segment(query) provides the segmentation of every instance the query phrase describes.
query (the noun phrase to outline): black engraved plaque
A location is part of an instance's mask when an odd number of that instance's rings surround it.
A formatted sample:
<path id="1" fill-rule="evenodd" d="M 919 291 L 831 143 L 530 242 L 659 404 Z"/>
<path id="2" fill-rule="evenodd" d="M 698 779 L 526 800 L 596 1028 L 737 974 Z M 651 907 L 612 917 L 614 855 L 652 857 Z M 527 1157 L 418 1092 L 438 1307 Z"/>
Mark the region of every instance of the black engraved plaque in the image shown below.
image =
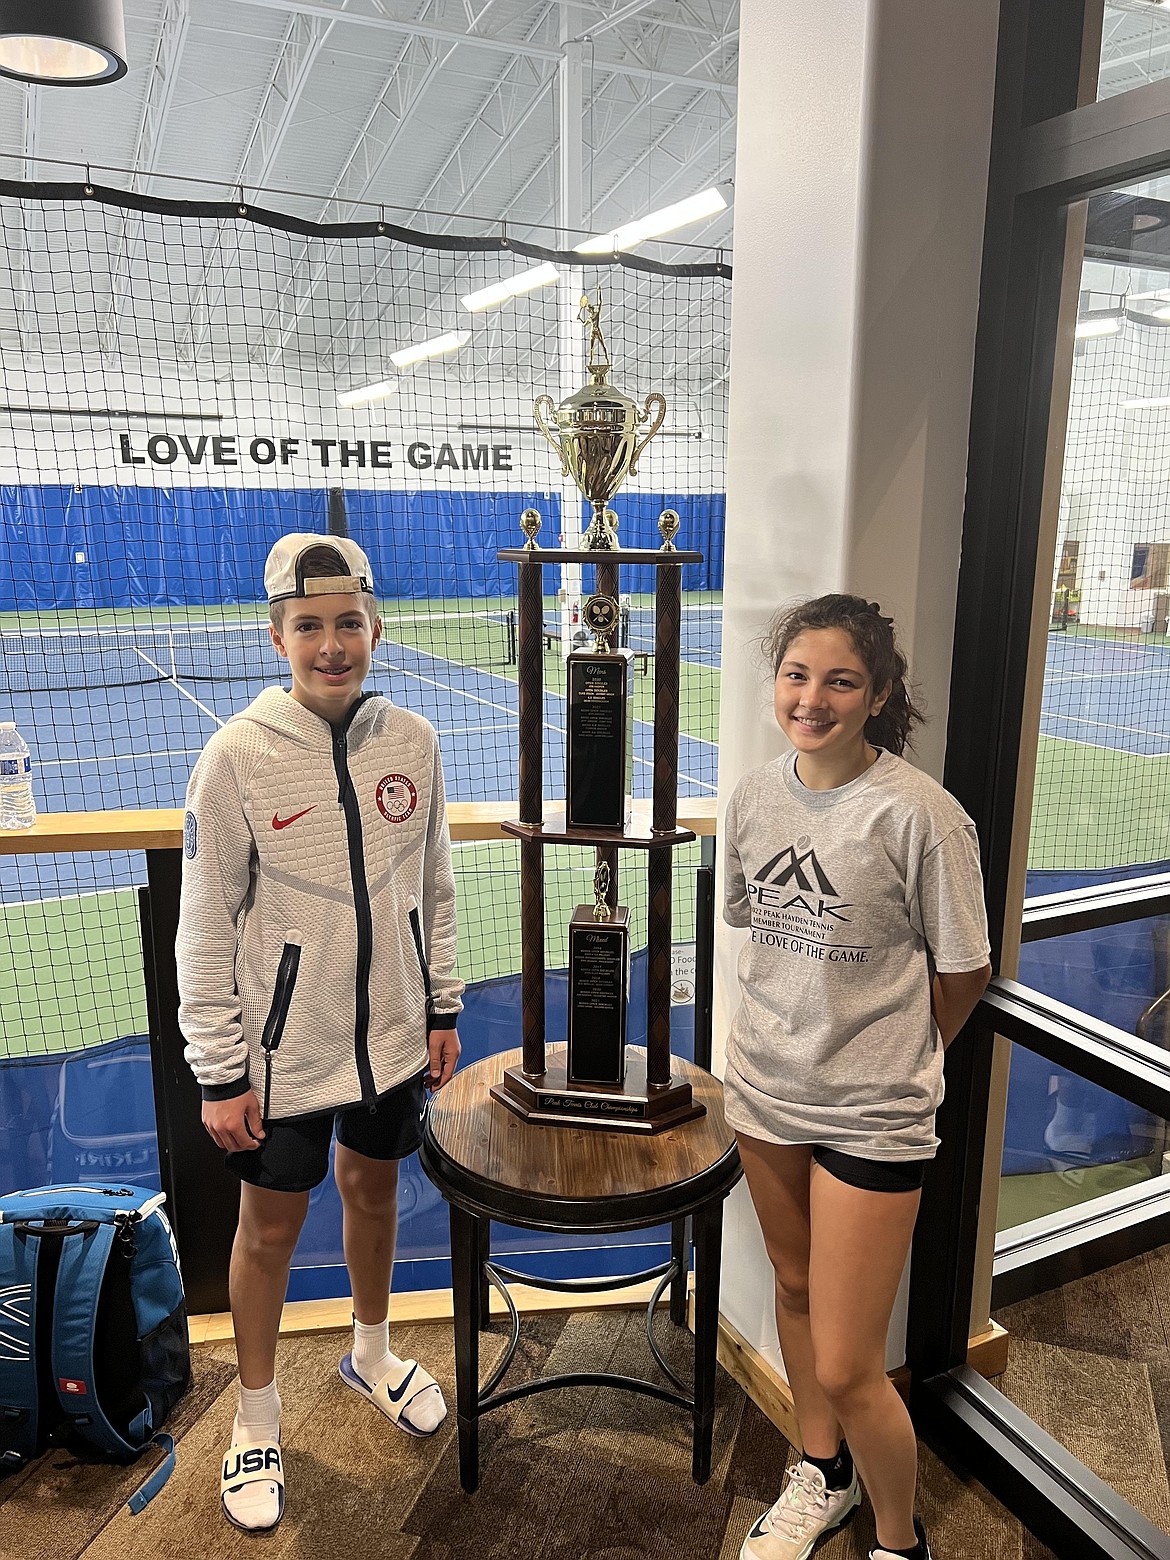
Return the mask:
<path id="1" fill-rule="evenodd" d="M 633 657 L 628 649 L 603 652 L 585 651 L 567 657 L 568 717 L 566 799 L 568 826 L 623 829 L 629 817 L 633 744 L 631 688 Z"/>
<path id="2" fill-rule="evenodd" d="M 569 926 L 568 1082 L 620 1084 L 624 1080 L 629 974 L 629 907 L 618 906 L 607 921 L 596 921 L 593 905 L 578 905 Z"/>

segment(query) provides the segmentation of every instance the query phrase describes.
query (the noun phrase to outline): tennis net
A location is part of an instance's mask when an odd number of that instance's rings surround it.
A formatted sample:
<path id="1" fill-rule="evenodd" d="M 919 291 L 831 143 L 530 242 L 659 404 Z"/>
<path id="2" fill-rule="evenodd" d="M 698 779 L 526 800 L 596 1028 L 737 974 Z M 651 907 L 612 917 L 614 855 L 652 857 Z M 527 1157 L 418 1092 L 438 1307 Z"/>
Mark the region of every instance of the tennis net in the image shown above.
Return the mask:
<path id="1" fill-rule="evenodd" d="M 234 623 L 176 624 L 164 623 L 71 629 L 0 629 L 0 693 L 11 694 L 138 686 L 156 682 L 269 682 L 287 679 L 287 664 L 272 645 L 266 619 Z M 493 612 L 457 612 L 383 618 L 383 639 L 440 660 L 467 666 L 507 665 L 515 661 L 515 619 L 512 610 Z"/>

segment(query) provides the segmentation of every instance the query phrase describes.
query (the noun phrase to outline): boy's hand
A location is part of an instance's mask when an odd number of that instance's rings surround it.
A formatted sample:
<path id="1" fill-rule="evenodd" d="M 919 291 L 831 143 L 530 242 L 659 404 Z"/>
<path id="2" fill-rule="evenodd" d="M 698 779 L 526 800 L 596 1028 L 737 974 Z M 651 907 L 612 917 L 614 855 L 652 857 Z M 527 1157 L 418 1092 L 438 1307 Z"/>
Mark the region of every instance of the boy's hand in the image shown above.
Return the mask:
<path id="1" fill-rule="evenodd" d="M 250 1090 L 244 1094 L 226 1100 L 202 1102 L 202 1121 L 216 1144 L 225 1151 L 236 1152 L 253 1150 L 266 1136 L 261 1121 L 261 1108 L 255 1092 Z"/>
<path id="2" fill-rule="evenodd" d="M 457 1033 L 455 1029 L 433 1029 L 428 1035 L 429 1071 L 426 1081 L 427 1087 L 433 1092 L 445 1086 L 450 1080 L 456 1068 L 461 1049 Z"/>

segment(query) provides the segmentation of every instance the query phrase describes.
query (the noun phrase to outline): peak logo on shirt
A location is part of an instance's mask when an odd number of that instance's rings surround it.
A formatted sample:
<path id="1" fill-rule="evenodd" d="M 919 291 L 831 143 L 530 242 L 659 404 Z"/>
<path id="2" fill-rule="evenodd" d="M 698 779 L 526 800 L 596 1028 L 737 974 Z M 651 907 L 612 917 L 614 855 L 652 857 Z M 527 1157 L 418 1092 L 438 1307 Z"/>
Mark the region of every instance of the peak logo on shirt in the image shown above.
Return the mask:
<path id="1" fill-rule="evenodd" d="M 839 893 L 819 860 L 807 835 L 780 850 L 754 874 L 746 885 L 755 923 L 757 910 L 764 913 L 794 912 L 810 916 L 821 922 L 848 922 L 849 918 L 842 913 L 850 904 L 840 899 Z"/>
<path id="2" fill-rule="evenodd" d="M 755 881 L 783 886 L 793 884 L 802 891 L 811 892 L 816 888 L 823 894 L 836 897 L 837 891 L 820 864 L 807 834 L 773 856 L 755 875 Z"/>

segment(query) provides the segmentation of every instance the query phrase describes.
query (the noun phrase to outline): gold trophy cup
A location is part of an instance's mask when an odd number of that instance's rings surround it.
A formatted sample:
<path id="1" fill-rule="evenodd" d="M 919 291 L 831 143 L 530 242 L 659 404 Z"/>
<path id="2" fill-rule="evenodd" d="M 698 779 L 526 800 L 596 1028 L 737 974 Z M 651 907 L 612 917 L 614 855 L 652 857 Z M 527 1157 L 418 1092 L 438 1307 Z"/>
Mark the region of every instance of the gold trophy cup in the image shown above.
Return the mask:
<path id="1" fill-rule="evenodd" d="M 560 459 L 563 475 L 570 476 L 593 508 L 593 519 L 581 543 L 584 551 L 611 551 L 619 546 L 616 530 L 606 510 L 609 502 L 628 475 L 636 474 L 638 460 L 649 442 L 660 429 L 666 413 L 666 400 L 659 391 L 648 394 L 642 407 L 606 380 L 612 365 L 600 326 L 602 296 L 599 288 L 595 305 L 583 294 L 579 319 L 590 328 L 588 367 L 590 382 L 556 405 L 547 393 L 537 398 L 533 410 L 539 428 Z M 648 422 L 649 430 L 639 437 L 639 430 Z"/>

